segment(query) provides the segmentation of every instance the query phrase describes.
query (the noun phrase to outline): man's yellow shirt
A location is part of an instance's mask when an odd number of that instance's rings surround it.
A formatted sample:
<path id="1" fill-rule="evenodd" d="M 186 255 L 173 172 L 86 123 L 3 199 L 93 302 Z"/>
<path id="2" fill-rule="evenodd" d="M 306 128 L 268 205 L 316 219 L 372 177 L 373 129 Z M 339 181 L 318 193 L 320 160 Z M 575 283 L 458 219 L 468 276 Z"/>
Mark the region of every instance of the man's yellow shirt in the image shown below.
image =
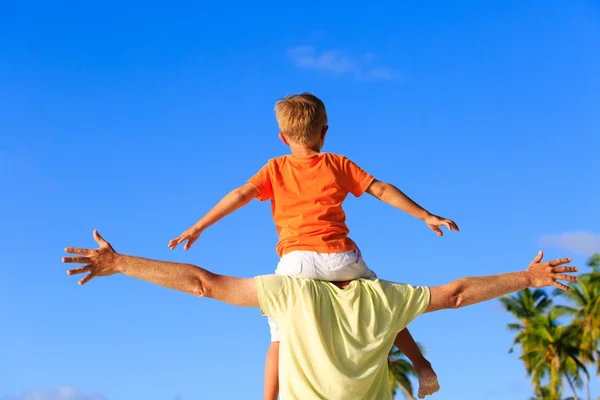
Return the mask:
<path id="1" fill-rule="evenodd" d="M 341 289 L 329 282 L 274 275 L 256 277 L 257 292 L 262 313 L 275 319 L 280 326 L 279 377 L 281 399 L 308 400 L 314 399 L 337 400 L 348 399 L 391 400 L 387 357 L 397 334 L 426 309 L 430 300 L 430 292 L 427 286 L 414 286 L 375 279 L 360 279 L 352 281 L 347 288 Z"/>

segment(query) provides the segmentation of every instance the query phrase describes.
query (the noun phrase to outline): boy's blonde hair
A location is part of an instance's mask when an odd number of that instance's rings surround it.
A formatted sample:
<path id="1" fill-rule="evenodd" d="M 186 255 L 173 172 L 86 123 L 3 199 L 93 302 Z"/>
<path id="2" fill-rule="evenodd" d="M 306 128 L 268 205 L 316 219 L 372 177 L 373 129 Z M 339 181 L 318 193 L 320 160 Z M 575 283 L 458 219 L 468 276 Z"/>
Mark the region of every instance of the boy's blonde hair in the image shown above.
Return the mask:
<path id="1" fill-rule="evenodd" d="M 277 101 L 275 105 L 276 118 L 281 132 L 290 142 L 306 146 L 314 144 L 328 121 L 324 103 L 318 98 L 310 93 L 303 93 L 298 95 L 289 95 Z"/>

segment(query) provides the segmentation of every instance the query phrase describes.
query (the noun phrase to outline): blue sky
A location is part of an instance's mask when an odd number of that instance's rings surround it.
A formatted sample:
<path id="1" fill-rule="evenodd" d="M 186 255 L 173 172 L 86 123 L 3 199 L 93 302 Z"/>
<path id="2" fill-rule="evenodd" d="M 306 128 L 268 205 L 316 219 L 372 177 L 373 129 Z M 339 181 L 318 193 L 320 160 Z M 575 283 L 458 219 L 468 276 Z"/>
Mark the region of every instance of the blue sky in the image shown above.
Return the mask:
<path id="1" fill-rule="evenodd" d="M 0 14 L 0 239 L 0 398 L 56 400 L 168 400 L 261 398 L 263 361 L 269 342 L 267 321 L 254 309 L 240 309 L 167 290 L 121 276 L 98 279 L 81 288 L 60 262 L 64 246 L 93 247 L 92 230 L 97 227 L 119 252 L 200 265 L 220 273 L 247 276 L 270 273 L 276 267 L 276 236 L 268 204 L 254 202 L 207 231 L 189 252 L 168 250 L 167 242 L 189 226 L 227 192 L 254 174 L 267 160 L 288 150 L 279 142 L 272 104 L 290 92 L 312 91 L 326 102 L 331 125 L 325 150 L 345 154 L 381 180 L 393 182 L 430 211 L 456 220 L 462 231 L 439 238 L 418 221 L 368 196 L 345 203 L 352 238 L 358 242 L 370 267 L 386 279 L 433 286 L 467 275 L 498 273 L 526 267 L 541 246 L 549 257 L 568 256 L 582 266 L 591 252 L 600 249 L 599 174 L 600 118 L 600 5 L 592 1 L 382 2 L 365 8 L 364 3 L 333 2 L 191 3 L 177 2 L 4 2 Z M 525 399 L 531 392 L 523 367 L 515 355 L 506 354 L 513 336 L 504 328 L 511 318 L 494 302 L 423 316 L 410 326 L 439 374 L 442 389 L 434 399 Z"/>

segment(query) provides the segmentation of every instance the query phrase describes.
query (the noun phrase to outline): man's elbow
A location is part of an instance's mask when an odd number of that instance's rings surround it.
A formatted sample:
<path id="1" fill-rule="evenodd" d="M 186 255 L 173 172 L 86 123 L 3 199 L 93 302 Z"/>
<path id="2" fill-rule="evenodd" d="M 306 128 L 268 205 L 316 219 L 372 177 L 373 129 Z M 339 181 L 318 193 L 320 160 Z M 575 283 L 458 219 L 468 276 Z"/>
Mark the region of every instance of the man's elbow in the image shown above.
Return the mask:
<path id="1" fill-rule="evenodd" d="M 213 290 L 216 276 L 195 276 L 192 280 L 191 291 L 190 289 L 191 294 L 197 297 L 213 298 Z"/>
<path id="2" fill-rule="evenodd" d="M 463 283 L 459 279 L 452 287 L 450 293 L 448 297 L 448 308 L 457 309 L 462 307 L 466 305 L 465 298 L 465 287 Z"/>

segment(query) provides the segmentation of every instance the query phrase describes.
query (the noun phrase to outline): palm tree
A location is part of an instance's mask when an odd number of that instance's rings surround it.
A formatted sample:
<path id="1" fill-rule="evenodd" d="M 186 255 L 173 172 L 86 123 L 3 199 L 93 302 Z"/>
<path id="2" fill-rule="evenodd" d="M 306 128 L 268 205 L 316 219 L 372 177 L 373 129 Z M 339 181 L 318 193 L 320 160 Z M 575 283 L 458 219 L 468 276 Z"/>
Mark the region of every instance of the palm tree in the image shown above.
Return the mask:
<path id="1" fill-rule="evenodd" d="M 594 253 L 589 260 L 587 265 L 592 268 L 592 273 L 596 274 L 600 272 L 600 253 Z"/>
<path id="2" fill-rule="evenodd" d="M 412 383 L 410 377 L 415 378 L 417 375 L 412 365 L 403 353 L 394 346 L 393 346 L 388 356 L 388 365 L 390 384 L 390 389 L 394 397 L 397 393 L 396 389 L 400 389 L 406 399 L 410 400 L 414 400 Z"/>
<path id="3" fill-rule="evenodd" d="M 545 291 L 541 289 L 532 290 L 527 288 L 518 292 L 514 295 L 504 296 L 499 299 L 506 310 L 513 314 L 519 322 L 508 324 L 508 329 L 517 332 L 517 333 L 509 351 L 511 354 L 515 346 L 521 342 L 527 326 L 531 319 L 544 313 L 551 307 L 552 301 Z"/>
<path id="4" fill-rule="evenodd" d="M 527 289 L 512 296 L 506 296 L 500 299 L 506 310 L 512 313 L 519 322 L 508 324 L 508 328 L 517 332 L 510 351 L 519 345 L 522 360 L 535 388 L 535 395 L 532 399 L 557 400 L 561 398 L 563 381 L 567 382 L 573 394 L 569 399 L 578 400 L 576 389 L 581 389 L 585 380 L 587 399 L 590 400 L 589 375 L 586 365 L 595 364 L 597 373 L 600 377 L 600 254 L 595 253 L 587 263 L 593 270 L 589 273 L 580 275 L 578 284 L 573 284 L 569 292 L 555 290 L 554 294 L 568 300 L 567 305 L 559 305 L 552 307 L 552 299 L 541 288 L 533 291 Z M 569 325 L 558 324 L 558 319 L 564 316 L 573 317 Z"/>
<path id="5" fill-rule="evenodd" d="M 572 390 L 574 399 L 577 400 L 577 394 L 575 388 L 582 388 L 582 382 L 581 375 L 588 375 L 588 370 L 581 360 L 588 355 L 583 356 L 580 346 L 582 331 L 582 325 L 577 323 L 566 325 L 559 324 L 558 319 L 562 313 L 558 310 L 554 309 L 545 315 L 538 315 L 531 320 L 521 338 L 520 345 L 522 352 L 520 359 L 524 361 L 527 373 L 531 377 L 537 393 L 542 393 L 542 387 L 541 382 L 548 378 L 549 382 L 548 387 L 551 399 L 560 399 L 562 391 L 562 378 L 566 380 Z"/>
<path id="6" fill-rule="evenodd" d="M 582 274 L 577 285 L 571 285 L 571 289 L 568 293 L 556 288 L 555 295 L 564 297 L 573 305 L 562 305 L 556 306 L 557 310 L 573 317 L 573 324 L 580 324 L 582 333 L 581 340 L 581 354 L 583 362 L 596 365 L 596 372 L 600 375 L 600 351 L 599 347 L 600 337 L 600 273 Z M 586 386 L 587 398 L 590 399 L 589 378 L 586 374 Z"/>

